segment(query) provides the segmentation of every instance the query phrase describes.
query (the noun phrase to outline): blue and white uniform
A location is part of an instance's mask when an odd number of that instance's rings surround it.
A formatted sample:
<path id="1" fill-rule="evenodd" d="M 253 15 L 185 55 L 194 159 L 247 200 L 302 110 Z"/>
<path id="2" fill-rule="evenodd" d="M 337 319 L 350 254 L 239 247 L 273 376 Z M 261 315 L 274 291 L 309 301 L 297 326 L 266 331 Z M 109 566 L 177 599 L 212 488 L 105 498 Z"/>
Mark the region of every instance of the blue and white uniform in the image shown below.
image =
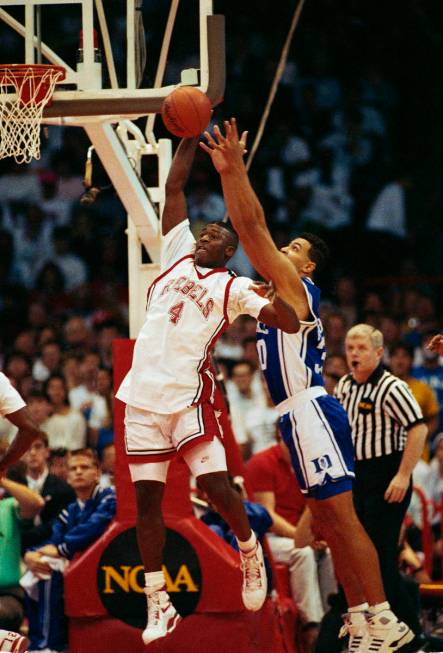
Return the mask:
<path id="1" fill-rule="evenodd" d="M 261 367 L 269 388 L 270 395 L 280 414 L 279 425 L 282 436 L 291 453 L 292 461 L 299 484 L 303 493 L 314 498 L 321 499 L 350 490 L 354 476 L 354 455 L 351 431 L 346 413 L 338 401 L 326 393 L 322 373 L 324 360 L 326 356 L 324 332 L 319 315 L 320 290 L 309 278 L 302 278 L 311 313 L 309 321 L 300 321 L 300 330 L 295 334 L 288 334 L 258 322 L 257 329 L 257 349 Z"/>

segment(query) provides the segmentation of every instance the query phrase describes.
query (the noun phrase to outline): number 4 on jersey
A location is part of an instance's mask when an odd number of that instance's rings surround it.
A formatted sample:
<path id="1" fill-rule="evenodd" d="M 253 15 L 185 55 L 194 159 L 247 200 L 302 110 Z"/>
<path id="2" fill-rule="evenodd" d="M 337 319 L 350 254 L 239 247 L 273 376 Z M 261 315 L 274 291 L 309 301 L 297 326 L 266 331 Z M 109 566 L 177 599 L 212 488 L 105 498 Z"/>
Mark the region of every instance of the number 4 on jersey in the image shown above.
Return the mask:
<path id="1" fill-rule="evenodd" d="M 184 302 L 182 301 L 176 304 L 175 304 L 170 308 L 168 312 L 170 321 L 175 325 L 177 324 L 181 317 L 184 306 Z"/>

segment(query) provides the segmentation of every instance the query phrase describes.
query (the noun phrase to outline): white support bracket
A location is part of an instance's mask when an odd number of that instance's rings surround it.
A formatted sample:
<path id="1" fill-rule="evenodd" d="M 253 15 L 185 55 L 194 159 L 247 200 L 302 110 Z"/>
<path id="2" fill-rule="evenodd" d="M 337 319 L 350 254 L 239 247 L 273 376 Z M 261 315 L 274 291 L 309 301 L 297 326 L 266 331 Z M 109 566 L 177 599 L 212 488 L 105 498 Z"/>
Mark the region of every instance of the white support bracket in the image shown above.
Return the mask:
<path id="1" fill-rule="evenodd" d="M 124 148 L 113 128 L 109 123 L 91 123 L 83 125 L 100 159 L 130 218 L 137 230 L 137 235 L 149 254 L 152 261 L 158 262 L 160 254 L 159 239 L 159 220 L 154 208 L 147 195 L 134 168 L 131 164 Z"/>
<path id="2" fill-rule="evenodd" d="M 145 141 L 144 136 L 137 126 L 129 121 L 123 121 L 115 131 L 109 123 L 87 123 L 84 127 L 128 214 L 128 277 L 129 299 L 129 329 L 131 338 L 136 338 L 144 321 L 145 316 L 147 288 L 159 273 L 160 243 L 160 223 L 153 205 L 157 204 L 159 216 L 164 208 L 164 189 L 172 158 L 172 142 L 168 139 L 160 139 L 155 147 Z M 142 155 L 155 155 L 158 160 L 158 187 L 149 188 L 149 198 L 140 179 L 141 159 Z M 149 255 L 152 263 L 142 263 L 142 244 Z"/>

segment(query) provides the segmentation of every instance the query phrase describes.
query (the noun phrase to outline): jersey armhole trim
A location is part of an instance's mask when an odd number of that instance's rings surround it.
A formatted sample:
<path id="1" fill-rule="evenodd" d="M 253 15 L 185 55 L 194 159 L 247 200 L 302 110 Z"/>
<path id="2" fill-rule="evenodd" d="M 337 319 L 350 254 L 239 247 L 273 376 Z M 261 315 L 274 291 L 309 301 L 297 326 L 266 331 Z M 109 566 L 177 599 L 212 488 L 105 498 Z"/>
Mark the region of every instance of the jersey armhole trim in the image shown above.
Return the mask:
<path id="1" fill-rule="evenodd" d="M 231 277 L 226 285 L 224 297 L 223 308 L 224 317 L 228 325 L 229 325 L 230 322 L 228 314 L 228 305 L 230 290 L 235 277 Z"/>

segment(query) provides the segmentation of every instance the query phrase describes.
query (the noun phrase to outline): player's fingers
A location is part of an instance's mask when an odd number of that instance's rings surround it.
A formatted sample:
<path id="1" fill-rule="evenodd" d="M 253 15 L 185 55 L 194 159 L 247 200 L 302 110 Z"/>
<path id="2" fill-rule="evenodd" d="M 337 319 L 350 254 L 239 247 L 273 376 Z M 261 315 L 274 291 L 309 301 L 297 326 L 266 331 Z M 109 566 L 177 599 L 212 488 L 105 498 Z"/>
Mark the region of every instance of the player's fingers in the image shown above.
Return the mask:
<path id="1" fill-rule="evenodd" d="M 235 139 L 238 140 L 238 130 L 237 126 L 236 119 L 235 117 L 232 117 L 230 121 L 231 128 L 232 130 L 232 134 Z"/>
<path id="2" fill-rule="evenodd" d="M 205 130 L 204 135 L 209 145 L 213 147 L 216 147 L 217 144 L 213 137 L 211 133 Z"/>
<path id="3" fill-rule="evenodd" d="M 206 152 L 210 155 L 214 152 L 214 149 L 208 146 L 207 144 L 202 141 L 200 141 L 199 144 L 200 148 Z"/>
<path id="4" fill-rule="evenodd" d="M 214 128 L 214 132 L 216 136 L 217 140 L 219 144 L 225 143 L 226 139 L 222 133 L 218 125 L 215 125 Z"/>

